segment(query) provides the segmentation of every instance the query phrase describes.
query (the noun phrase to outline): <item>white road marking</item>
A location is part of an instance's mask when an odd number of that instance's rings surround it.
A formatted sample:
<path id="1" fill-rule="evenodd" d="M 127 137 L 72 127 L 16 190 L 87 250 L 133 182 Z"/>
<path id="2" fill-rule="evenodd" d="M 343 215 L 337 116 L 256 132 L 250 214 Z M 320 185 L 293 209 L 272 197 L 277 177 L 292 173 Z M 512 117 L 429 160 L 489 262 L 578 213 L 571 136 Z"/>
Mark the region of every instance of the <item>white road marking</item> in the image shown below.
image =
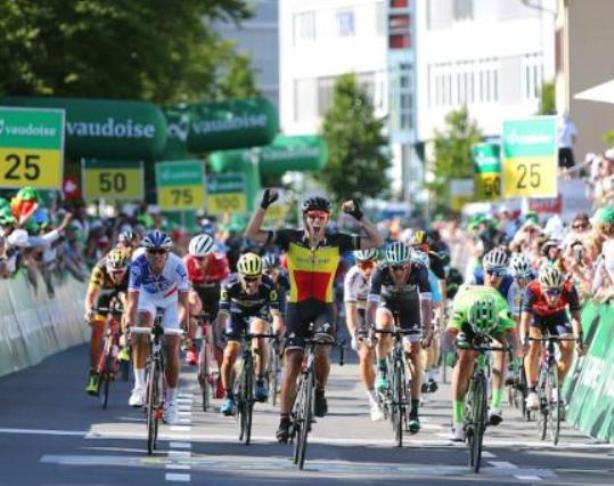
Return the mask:
<path id="1" fill-rule="evenodd" d="M 518 469 L 518 467 L 510 462 L 506 461 L 488 461 L 490 465 L 491 465 L 498 468 L 511 469 Z"/>
<path id="2" fill-rule="evenodd" d="M 168 452 L 167 450 L 168 457 L 172 459 L 183 459 L 190 458 L 191 456 L 191 452 L 189 451 L 183 451 L 169 450 Z"/>
<path id="3" fill-rule="evenodd" d="M 541 477 L 533 475 L 515 475 L 514 477 L 520 480 L 533 481 L 541 481 L 542 479 Z"/>
<path id="4" fill-rule="evenodd" d="M 488 459 L 495 458 L 498 457 L 494 454 L 488 451 L 483 451 L 482 453 L 482 457 Z"/>
<path id="5" fill-rule="evenodd" d="M 192 448 L 192 444 L 188 442 L 177 442 L 171 441 L 168 446 L 172 449 L 190 449 Z"/>
<path id="6" fill-rule="evenodd" d="M 166 473 L 165 475 L 165 479 L 166 481 L 177 482 L 190 482 L 191 478 L 190 474 L 172 473 Z"/>
<path id="7" fill-rule="evenodd" d="M 25 434 L 40 435 L 63 436 L 84 436 L 89 432 L 85 431 L 62 430 L 48 429 L 33 429 L 11 428 L 0 428 L 0 433 L 13 434 Z"/>
<path id="8" fill-rule="evenodd" d="M 169 464 L 164 465 L 166 469 L 175 470 L 191 470 L 191 466 L 188 464 L 169 463 Z"/>
<path id="9" fill-rule="evenodd" d="M 190 432 L 191 430 L 191 426 L 179 425 L 174 425 L 169 427 L 171 432 Z"/>

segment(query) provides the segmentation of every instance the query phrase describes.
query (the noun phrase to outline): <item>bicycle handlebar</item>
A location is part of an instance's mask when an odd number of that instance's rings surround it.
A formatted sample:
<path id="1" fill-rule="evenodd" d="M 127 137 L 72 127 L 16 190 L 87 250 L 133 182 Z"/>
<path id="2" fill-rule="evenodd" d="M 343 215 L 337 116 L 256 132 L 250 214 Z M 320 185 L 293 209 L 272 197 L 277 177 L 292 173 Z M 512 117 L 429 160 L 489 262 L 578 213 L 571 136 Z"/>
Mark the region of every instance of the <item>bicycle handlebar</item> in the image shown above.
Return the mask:
<path id="1" fill-rule="evenodd" d="M 551 336 L 539 338 L 534 338 L 529 336 L 528 339 L 530 341 L 542 342 L 553 341 L 559 342 L 564 341 L 575 341 L 578 339 L 574 338 L 562 338 L 558 336 Z"/>
<path id="2" fill-rule="evenodd" d="M 421 331 L 401 329 L 393 330 L 381 330 L 375 329 L 373 332 L 377 334 L 398 335 L 402 335 L 419 334 Z"/>
<path id="3" fill-rule="evenodd" d="M 92 307 L 92 310 L 96 312 L 105 313 L 109 313 L 115 315 L 123 315 L 124 311 L 123 309 L 119 309 L 106 307 Z"/>
<path id="4" fill-rule="evenodd" d="M 129 328 L 131 334 L 144 334 L 151 335 L 153 332 L 153 327 L 135 326 Z M 162 331 L 164 335 L 172 335 L 179 336 L 183 335 L 184 331 L 180 329 L 166 329 Z"/>

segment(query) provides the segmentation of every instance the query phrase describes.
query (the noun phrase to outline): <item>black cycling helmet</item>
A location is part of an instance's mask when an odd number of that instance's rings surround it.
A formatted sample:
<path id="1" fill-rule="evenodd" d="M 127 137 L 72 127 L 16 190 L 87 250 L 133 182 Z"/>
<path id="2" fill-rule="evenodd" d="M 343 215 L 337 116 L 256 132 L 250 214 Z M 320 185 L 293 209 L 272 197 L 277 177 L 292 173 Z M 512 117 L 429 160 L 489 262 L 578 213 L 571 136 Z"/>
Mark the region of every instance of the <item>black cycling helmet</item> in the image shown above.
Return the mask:
<path id="1" fill-rule="evenodd" d="M 309 211 L 314 210 L 324 211 L 330 214 L 331 206 L 329 200 L 323 197 L 319 196 L 314 196 L 316 197 L 311 197 L 307 199 L 303 203 L 302 208 L 302 212 L 305 213 Z"/>

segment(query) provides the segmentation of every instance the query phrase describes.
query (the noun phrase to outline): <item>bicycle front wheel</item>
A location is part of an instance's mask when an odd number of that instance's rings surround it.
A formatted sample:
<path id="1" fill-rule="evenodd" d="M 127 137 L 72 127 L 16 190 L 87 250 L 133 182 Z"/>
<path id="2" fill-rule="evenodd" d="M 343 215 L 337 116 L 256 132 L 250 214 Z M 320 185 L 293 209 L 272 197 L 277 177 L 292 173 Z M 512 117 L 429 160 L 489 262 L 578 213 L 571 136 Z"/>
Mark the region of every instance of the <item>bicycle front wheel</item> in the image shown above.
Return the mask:
<path id="1" fill-rule="evenodd" d="M 158 388 L 158 369 L 155 360 L 152 360 L 149 366 L 147 384 L 147 425 L 148 431 L 147 446 L 148 454 L 152 455 L 156 447 L 158 423 L 158 414 L 157 410 L 159 389 Z"/>
<path id="2" fill-rule="evenodd" d="M 403 381 L 403 374 L 402 363 L 395 362 L 392 384 L 393 394 L 393 406 L 392 404 L 393 412 L 393 423 L 395 440 L 398 447 L 402 447 L 403 441 L 404 410 L 403 399 L 404 396 L 403 389 L 405 385 Z"/>
<path id="3" fill-rule="evenodd" d="M 481 374 L 476 377 L 474 384 L 472 406 L 472 439 L 470 443 L 470 464 L 475 473 L 479 473 L 481 465 L 481 461 L 483 445 L 483 437 L 486 425 L 487 411 L 487 391 L 486 378 Z"/>
<path id="4" fill-rule="evenodd" d="M 198 380 L 201 387 L 202 401 L 202 408 L 205 413 L 210 405 L 211 392 L 208 380 L 209 376 L 208 361 L 208 344 L 206 338 L 203 338 L 199 355 L 199 371 Z"/>
<path id="5" fill-rule="evenodd" d="M 300 444 L 298 462 L 299 469 L 303 469 L 304 465 L 308 436 L 310 430 L 312 418 L 313 408 L 312 402 L 314 382 L 313 369 L 307 376 L 304 382 L 302 405 L 302 411 L 303 421 L 299 437 Z"/>
<path id="6" fill-rule="evenodd" d="M 245 371 L 244 396 L 244 404 L 243 425 L 245 437 L 245 444 L 249 445 L 251 441 L 252 422 L 254 401 L 253 392 L 253 370 L 250 365 Z"/>
<path id="7" fill-rule="evenodd" d="M 294 463 L 298 464 L 301 453 L 301 443 L 300 439 L 301 435 L 303 420 L 302 412 L 304 408 L 302 404 L 303 396 L 303 390 L 305 383 L 304 375 L 300 375 L 297 385 L 297 390 L 296 399 L 293 408 L 292 416 L 293 420 L 292 424 L 291 437 L 294 442 Z"/>
<path id="8" fill-rule="evenodd" d="M 560 394 L 561 392 L 558 377 L 558 370 L 556 364 L 549 367 L 548 381 L 550 385 L 551 392 L 548 396 L 549 400 L 548 409 L 548 417 L 550 432 L 550 436 L 554 445 L 558 444 L 560 434 L 561 404 Z"/>

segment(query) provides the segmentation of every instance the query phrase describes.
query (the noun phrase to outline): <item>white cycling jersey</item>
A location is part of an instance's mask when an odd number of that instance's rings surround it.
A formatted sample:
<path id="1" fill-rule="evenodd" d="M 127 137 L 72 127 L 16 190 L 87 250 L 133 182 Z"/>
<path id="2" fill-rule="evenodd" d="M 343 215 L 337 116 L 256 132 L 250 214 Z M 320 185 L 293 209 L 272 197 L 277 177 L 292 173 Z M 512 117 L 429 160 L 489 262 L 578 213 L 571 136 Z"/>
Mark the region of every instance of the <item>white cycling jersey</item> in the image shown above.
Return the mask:
<path id="1" fill-rule="evenodd" d="M 356 303 L 359 309 L 366 309 L 367 305 L 367 299 L 370 287 L 370 278 L 366 278 L 361 272 L 358 266 L 353 266 L 347 273 L 344 280 L 344 302 Z"/>
<path id="2" fill-rule="evenodd" d="M 179 292 L 188 292 L 189 289 L 187 271 L 183 260 L 171 252 L 161 273 L 153 274 L 146 255 L 140 255 L 131 264 L 128 288 L 129 292 L 139 291 L 138 312 L 146 312 L 155 317 L 157 309 L 164 309 L 164 316 L 162 322 L 165 329 L 178 327 L 178 298 Z"/>

